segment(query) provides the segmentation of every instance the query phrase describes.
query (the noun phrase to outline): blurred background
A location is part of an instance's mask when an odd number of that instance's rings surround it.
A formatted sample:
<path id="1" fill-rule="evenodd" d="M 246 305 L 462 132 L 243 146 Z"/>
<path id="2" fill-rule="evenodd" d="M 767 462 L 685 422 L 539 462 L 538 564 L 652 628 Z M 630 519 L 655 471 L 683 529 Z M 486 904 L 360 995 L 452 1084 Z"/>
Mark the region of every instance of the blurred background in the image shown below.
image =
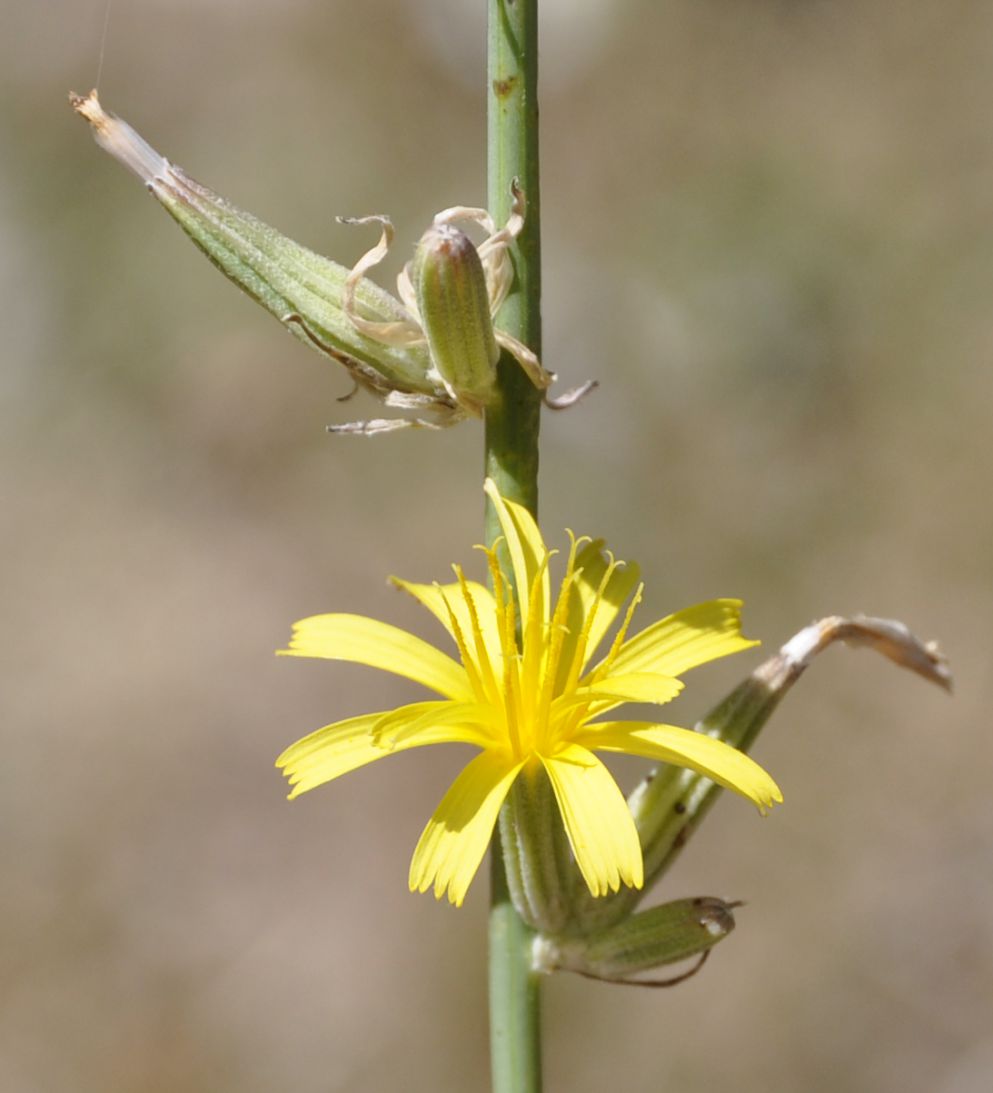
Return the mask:
<path id="1" fill-rule="evenodd" d="M 736 930 L 699 976 L 671 993 L 625 989 L 559 976 L 546 985 L 548 1089 L 711 1090 L 987 1091 L 993 1071 L 993 902 L 989 644 L 993 245 L 993 6 L 978 0 L 543 0 L 544 362 L 570 384 L 596 376 L 601 389 L 572 412 L 544 416 L 542 525 L 604 535 L 621 557 L 639 559 L 648 585 L 642 621 L 716 594 L 745 598 L 747 630 L 771 651 L 816 616 L 860 611 L 905 619 L 923 638 L 940 638 L 957 674 L 954 699 L 869 653 L 829 650 L 783 704 L 755 752 L 782 784 L 788 803 L 763 822 L 740 800 L 723 800 L 656 897 L 710 894 L 746 900 Z M 466 755 L 436 748 L 375 765 L 289 805 L 272 760 L 291 741 L 333 719 L 418 698 L 415 687 L 359 667 L 273 658 L 295 618 L 325 610 L 359 611 L 436 636 L 427 614 L 385 586 L 386 575 L 438 578 L 481 537 L 480 428 L 330 439 L 324 424 L 377 412 L 371 399 L 338 405 L 350 383 L 218 276 L 128 173 L 98 150 L 65 99 L 95 82 L 105 0 L 0 1 L 0 203 L 3 744 L 0 801 L 0 1088 L 14 1092 L 486 1090 L 485 876 L 460 912 L 405 890 L 414 841 Z M 485 201 L 483 4 L 456 0 L 117 0 L 110 15 L 101 99 L 189 173 L 294 237 L 350 265 L 371 241 L 333 216 L 389 212 L 399 229 L 390 280 L 436 209 Z M 761 658 L 759 653 L 698 671 L 670 719 L 689 725 Z M 630 785 L 644 764 L 617 768 Z"/>

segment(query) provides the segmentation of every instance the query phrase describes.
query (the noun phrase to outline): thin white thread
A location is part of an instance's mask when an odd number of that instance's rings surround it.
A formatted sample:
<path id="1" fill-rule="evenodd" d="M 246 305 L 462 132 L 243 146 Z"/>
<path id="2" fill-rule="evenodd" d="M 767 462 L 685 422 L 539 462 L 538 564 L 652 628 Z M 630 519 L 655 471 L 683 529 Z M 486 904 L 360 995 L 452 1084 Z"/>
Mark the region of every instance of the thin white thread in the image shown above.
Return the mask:
<path id="1" fill-rule="evenodd" d="M 104 17 L 103 26 L 100 45 L 97 75 L 94 87 L 99 89 L 102 77 L 108 34 L 110 16 L 113 0 L 107 0 Z"/>

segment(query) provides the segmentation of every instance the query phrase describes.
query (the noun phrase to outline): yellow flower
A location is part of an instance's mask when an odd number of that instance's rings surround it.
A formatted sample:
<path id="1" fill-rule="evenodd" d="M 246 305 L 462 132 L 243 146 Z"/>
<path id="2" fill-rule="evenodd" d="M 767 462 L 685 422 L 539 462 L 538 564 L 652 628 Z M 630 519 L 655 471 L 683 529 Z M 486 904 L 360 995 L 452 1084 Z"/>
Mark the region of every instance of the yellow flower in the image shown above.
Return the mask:
<path id="1" fill-rule="evenodd" d="M 415 850 L 409 873 L 410 890 L 433 891 L 460 905 L 486 851 L 501 806 L 517 776 L 543 768 L 550 780 L 578 867 L 594 896 L 643 883 L 642 855 L 635 824 L 622 792 L 594 751 L 621 752 L 691 768 L 752 800 L 763 811 L 783 798 L 771 777 L 748 756 L 709 736 L 681 728 L 644 721 L 593 720 L 628 702 L 661 704 L 675 697 L 684 685 L 676 677 L 691 668 L 757 644 L 740 635 L 740 600 L 713 600 L 668 616 L 628 639 L 627 634 L 641 592 L 637 569 L 604 556 L 602 541 L 572 538 L 564 577 L 553 606 L 548 551 L 533 517 L 522 507 L 502 498 L 491 480 L 484 486 L 498 513 L 518 595 L 500 572 L 495 550 L 485 550 L 495 591 L 467 579 L 457 565 L 455 583 L 423 585 L 392 579 L 433 613 L 455 641 L 461 663 L 414 635 L 376 620 L 345 614 L 318 615 L 296 623 L 287 654 L 356 662 L 396 673 L 428 687 L 444 698 L 355 717 L 324 727 L 292 745 L 276 760 L 292 784 L 291 798 L 393 752 L 438 743 L 468 743 L 481 749 L 456 779 L 426 827 Z M 630 598 L 617 633 L 605 654 L 589 667 L 595 652 Z"/>

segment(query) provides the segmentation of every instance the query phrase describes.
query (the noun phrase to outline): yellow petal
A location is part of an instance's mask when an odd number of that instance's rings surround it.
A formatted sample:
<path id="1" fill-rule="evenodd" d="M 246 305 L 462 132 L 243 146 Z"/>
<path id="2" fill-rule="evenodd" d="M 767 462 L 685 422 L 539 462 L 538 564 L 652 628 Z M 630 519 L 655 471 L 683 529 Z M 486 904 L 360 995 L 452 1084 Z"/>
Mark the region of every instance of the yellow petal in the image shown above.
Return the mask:
<path id="1" fill-rule="evenodd" d="M 434 725 L 421 725 L 417 732 L 396 740 L 384 738 L 382 727 L 384 720 L 391 719 L 394 725 L 402 724 L 404 718 L 412 720 L 422 717 L 426 706 L 446 707 L 453 704 L 447 702 L 414 704 L 391 711 L 362 715 L 321 728 L 289 746 L 276 760 L 293 789 L 289 795 L 290 799 L 362 766 L 393 753 L 438 743 L 466 743 L 485 748 L 489 741 L 478 729 L 467 726 L 446 724 L 443 717 L 436 717 Z"/>
<path id="2" fill-rule="evenodd" d="M 326 614 L 306 618 L 294 624 L 289 648 L 278 654 L 354 662 L 391 672 L 419 683 L 451 699 L 466 700 L 473 697 L 465 669 L 456 661 L 421 639 L 397 627 L 362 616 L 346 614 Z"/>
<path id="3" fill-rule="evenodd" d="M 422 736 L 425 743 L 449 742 L 456 743 L 468 743 L 483 748 L 491 747 L 494 743 L 493 727 L 495 716 L 493 708 L 483 704 L 444 701 L 409 704 L 383 715 L 375 726 L 373 735 L 377 743 L 388 750 L 401 746 L 416 746 Z"/>
<path id="4" fill-rule="evenodd" d="M 486 478 L 484 489 L 491 501 L 497 514 L 512 564 L 517 601 L 519 606 L 521 629 L 526 631 L 529 614 L 529 598 L 533 581 L 541 573 L 541 592 L 542 620 L 548 620 L 550 608 L 550 581 L 547 566 L 543 566 L 548 552 L 535 520 L 523 506 L 503 498 L 492 479 Z"/>
<path id="5" fill-rule="evenodd" d="M 501 805 L 523 764 L 500 752 L 486 751 L 470 762 L 457 777 L 426 827 L 414 852 L 409 873 L 410 890 L 423 892 L 433 885 L 436 898 L 441 898 L 446 892 L 451 903 L 460 906 L 486 852 Z"/>
<path id="6" fill-rule="evenodd" d="M 448 608 L 451 608 L 463 636 L 469 642 L 473 633 L 471 614 L 460 584 L 456 582 L 445 584 L 418 584 L 392 577 L 391 583 L 414 597 L 440 621 L 450 635 L 455 639 Z M 466 580 L 465 588 L 471 596 L 487 653 L 492 665 L 499 666 L 501 654 L 494 597 L 488 588 L 478 582 Z"/>
<path id="7" fill-rule="evenodd" d="M 542 761 L 549 776 L 578 866 L 592 894 L 597 897 L 618 890 L 621 882 L 636 888 L 643 886 L 643 859 L 635 824 L 622 793 L 611 775 L 599 760 L 585 748 L 570 744 L 550 758 L 542 757 Z"/>
<path id="8" fill-rule="evenodd" d="M 671 615 L 653 624 L 624 643 L 612 665 L 612 672 L 619 674 L 646 672 L 677 676 L 694 667 L 759 644 L 742 636 L 740 630 L 741 600 L 719 599 L 693 606 Z"/>
<path id="9" fill-rule="evenodd" d="M 682 691 L 684 684 L 676 678 L 655 673 L 642 672 L 622 675 L 610 675 L 589 685 L 581 687 L 567 696 L 568 703 L 608 699 L 617 703 L 632 702 L 663 704 L 669 702 Z"/>
<path id="10" fill-rule="evenodd" d="M 389 750 L 378 745 L 373 741 L 372 730 L 383 714 L 371 713 L 335 723 L 319 729 L 291 745 L 278 758 L 275 765 L 283 771 L 293 789 L 288 797 L 292 799 L 309 790 L 389 754 Z"/>
<path id="11" fill-rule="evenodd" d="M 690 768 L 753 801 L 764 814 L 773 804 L 782 802 L 782 794 L 776 783 L 762 767 L 742 752 L 718 740 L 704 734 L 673 726 L 643 722 L 609 722 L 585 726 L 575 738 L 587 748 L 637 755 Z"/>

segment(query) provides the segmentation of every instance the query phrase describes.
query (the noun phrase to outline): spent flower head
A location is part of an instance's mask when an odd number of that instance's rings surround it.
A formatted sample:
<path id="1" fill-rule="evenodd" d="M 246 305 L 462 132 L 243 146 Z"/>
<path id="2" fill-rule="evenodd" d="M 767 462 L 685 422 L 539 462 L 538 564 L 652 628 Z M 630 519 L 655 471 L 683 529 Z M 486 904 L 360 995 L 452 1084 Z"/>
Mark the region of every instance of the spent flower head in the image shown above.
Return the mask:
<path id="1" fill-rule="evenodd" d="M 508 249 L 524 227 L 525 199 L 515 181 L 510 218 L 500 229 L 485 209 L 457 206 L 439 212 L 417 245 L 414 260 L 406 264 L 397 278 L 397 292 L 404 317 L 398 321 L 370 321 L 359 314 L 354 293 L 367 271 L 384 259 L 395 233 L 389 217 L 342 218 L 344 223 L 382 225 L 380 241 L 360 258 L 347 277 L 343 302 L 345 312 L 357 330 L 388 347 L 426 347 L 432 364 L 427 376 L 445 391 L 460 414 L 480 415 L 496 396 L 495 369 L 501 347 L 515 358 L 537 388 L 544 393 L 556 377 L 544 369 L 535 354 L 519 340 L 493 326 L 493 321 L 509 294 L 515 276 Z M 478 248 L 460 228 L 459 223 L 475 223 L 488 234 Z"/>
<path id="2" fill-rule="evenodd" d="M 291 798 L 391 753 L 431 744 L 464 743 L 481 749 L 455 780 L 423 832 L 411 861 L 410 890 L 433 891 L 460 906 L 486 851 L 502 803 L 518 776 L 545 773 L 551 784 L 576 863 L 593 896 L 643 884 L 642 853 L 635 824 L 623 794 L 595 752 L 621 752 L 690 768 L 752 800 L 762 812 L 783 798 L 771 777 L 745 754 L 709 736 L 666 724 L 605 718 L 625 702 L 665 704 L 683 689 L 679 676 L 694 667 L 755 645 L 740 633 L 740 601 L 722 598 L 682 610 L 628 637 L 634 610 L 642 593 L 637 570 L 604 554 L 602 542 L 571 537 L 564 574 L 553 602 L 549 562 L 552 555 L 527 509 L 501 497 L 492 480 L 484 486 L 497 512 L 513 572 L 513 583 L 502 574 L 495 549 L 485 550 L 494 591 L 466 577 L 457 565 L 453 584 L 416 584 L 394 578 L 393 583 L 413 596 L 439 620 L 455 644 L 459 661 L 398 627 L 357 615 L 325 614 L 298 621 L 285 654 L 357 662 L 405 676 L 444 697 L 332 723 L 290 746 L 277 761 L 292 785 Z M 593 658 L 618 618 L 618 631 L 598 660 Z"/>
<path id="3" fill-rule="evenodd" d="M 437 428 L 484 413 L 497 397 L 494 376 L 500 348 L 506 349 L 520 364 L 552 409 L 568 407 L 595 384 L 587 383 L 553 401 L 545 393 L 555 377 L 542 367 L 534 353 L 517 339 L 494 328 L 493 319 L 509 293 L 515 276 L 509 250 L 524 226 L 525 197 L 516 184 L 509 222 L 499 229 L 485 210 L 458 206 L 439 213 L 419 243 L 414 261 L 398 277 L 398 299 L 371 281 L 365 274 L 383 259 L 394 234 L 390 220 L 382 215 L 345 221 L 380 224 L 382 237 L 351 269 L 301 246 L 198 182 L 151 147 L 130 125 L 102 108 L 95 91 L 86 96 L 70 95 L 73 108 L 88 121 L 99 144 L 140 178 L 191 239 L 222 272 L 273 315 L 297 338 L 345 367 L 355 384 L 379 397 L 387 407 L 413 412 L 414 417 L 374 419 L 329 426 L 330 432 L 371 435 L 413 426 Z M 468 222 L 480 226 L 488 236 L 478 247 L 456 225 Z"/>

